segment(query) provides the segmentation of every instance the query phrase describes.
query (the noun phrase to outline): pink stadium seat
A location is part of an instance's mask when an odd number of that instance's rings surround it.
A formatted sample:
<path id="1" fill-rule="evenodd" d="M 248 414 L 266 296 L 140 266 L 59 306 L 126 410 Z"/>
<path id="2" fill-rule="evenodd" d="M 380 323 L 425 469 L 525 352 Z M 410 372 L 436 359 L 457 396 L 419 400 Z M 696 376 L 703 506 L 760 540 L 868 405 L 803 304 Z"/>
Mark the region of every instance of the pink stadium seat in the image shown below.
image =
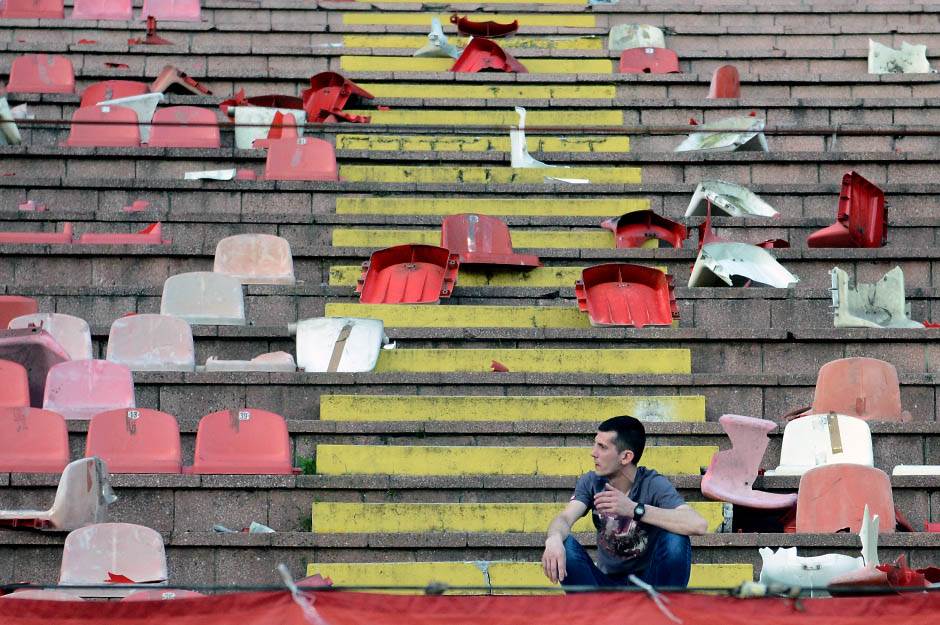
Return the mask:
<path id="1" fill-rule="evenodd" d="M 108 361 L 119 363 L 134 371 L 195 371 L 195 358 L 194 345 L 191 327 L 186 320 L 170 315 L 138 314 L 115 319 L 110 329 L 106 357 Z"/>
<path id="2" fill-rule="evenodd" d="M 75 88 L 74 73 L 72 63 L 67 57 L 42 53 L 22 55 L 14 59 L 11 67 L 7 89 L 8 93 L 74 93 Z"/>
<path id="3" fill-rule="evenodd" d="M 201 20 L 199 0 L 144 0 L 143 6 L 140 18 L 145 20 L 149 17 L 152 17 L 159 21 L 195 21 L 197 22 Z"/>
<path id="4" fill-rule="evenodd" d="M 30 406 L 42 407 L 48 371 L 56 365 L 70 360 L 69 355 L 50 333 L 40 328 L 33 327 L 25 329 L 0 330 L 0 359 L 18 363 L 26 369 L 29 380 Z"/>
<path id="5" fill-rule="evenodd" d="M 330 142 L 313 138 L 287 138 L 289 139 L 269 140 L 269 147 L 265 166 L 264 179 L 269 180 L 290 180 L 335 181 L 339 180 L 335 151 Z"/>
<path id="6" fill-rule="evenodd" d="M 24 408 L 29 407 L 30 403 L 28 374 L 24 366 L 18 363 L 6 360 L 0 360 L 0 379 L 3 383 L 0 387 L 0 408 Z"/>
<path id="7" fill-rule="evenodd" d="M 829 464 L 810 469 L 800 479 L 796 517 L 796 532 L 801 533 L 832 533 L 847 530 L 851 533 L 859 533 L 864 514 L 866 504 L 871 513 L 880 517 L 879 533 L 893 533 L 895 529 L 895 510 L 890 479 L 886 473 L 876 468 L 855 464 Z"/>
<path id="8" fill-rule="evenodd" d="M 32 326 L 40 327 L 51 334 L 54 339 L 68 354 L 71 360 L 84 360 L 93 358 L 90 329 L 87 323 L 83 319 L 70 315 L 59 313 L 35 313 L 17 317 L 9 322 L 9 329 L 23 329 Z"/>
<path id="9" fill-rule="evenodd" d="M 365 264 L 357 286 L 361 303 L 401 303 L 405 304 L 436 303 L 442 298 L 450 297 L 456 284 L 459 268 L 459 256 L 442 247 L 415 244 L 395 246 L 374 252 Z"/>
<path id="10" fill-rule="evenodd" d="M 10 19 L 64 19 L 64 5 L 63 0 L 6 0 L 0 17 Z"/>
<path id="11" fill-rule="evenodd" d="M 141 408 L 112 410 L 96 414 L 89 423 L 85 452 L 86 457 L 98 456 L 104 460 L 110 473 L 181 473 L 180 435 L 177 421 L 172 415 L 152 409 Z"/>
<path id="12" fill-rule="evenodd" d="M 213 271 L 237 278 L 244 284 L 295 284 L 293 267 L 293 261 L 289 242 L 284 238 L 267 234 L 240 234 L 227 237 L 219 241 L 215 251 Z"/>
<path id="13" fill-rule="evenodd" d="M 192 106 L 172 106 L 158 109 L 152 118 L 150 139 L 148 143 L 148 147 L 181 148 L 220 148 L 220 133 L 215 111 L 209 109 Z"/>
<path id="14" fill-rule="evenodd" d="M 116 105 L 100 106 L 79 107 L 72 116 L 72 124 L 67 145 L 74 147 L 138 147 L 140 143 L 140 135 L 138 114 L 131 108 Z"/>
<path id="15" fill-rule="evenodd" d="M 184 468 L 184 474 L 292 474 L 296 472 L 292 467 L 289 435 L 285 421 L 280 415 L 263 410 L 249 409 L 220 411 L 206 415 L 200 421 L 197 432 L 193 466 Z"/>
<path id="16" fill-rule="evenodd" d="M 35 408 L 0 408 L 0 472 L 16 472 L 61 473 L 69 461 L 68 435 L 65 421 L 62 416 L 54 412 Z"/>
<path id="17" fill-rule="evenodd" d="M 132 96 L 143 95 L 149 92 L 148 84 L 136 81 L 118 80 L 109 80 L 95 83 L 94 83 L 85 88 L 81 95 L 80 107 L 90 107 L 100 102 Z"/>
<path id="18" fill-rule="evenodd" d="M 74 4 L 71 18 L 77 20 L 111 20 L 128 21 L 132 19 L 132 4 L 131 0 L 74 0 Z"/>
<path id="19" fill-rule="evenodd" d="M 49 370 L 46 383 L 43 408 L 56 411 L 68 419 L 90 419 L 97 413 L 113 409 L 135 407 L 135 397 L 133 380 L 131 371 L 125 366 L 104 360 L 84 360 L 60 363 Z"/>
<path id="20" fill-rule="evenodd" d="M 28 297 L 12 295 L 0 296 L 0 329 L 7 328 L 11 320 L 19 316 L 31 314 L 38 312 L 38 303 L 35 299 Z"/>
<path id="21" fill-rule="evenodd" d="M 165 584 L 167 580 L 167 566 L 163 541 L 159 533 L 154 530 L 143 526 L 125 523 L 99 523 L 72 531 L 66 538 L 63 549 L 59 580 L 59 585 L 100 585 L 110 583 L 142 583 Z M 69 590 L 83 597 L 123 597 L 130 593 L 130 589 L 88 589 Z"/>

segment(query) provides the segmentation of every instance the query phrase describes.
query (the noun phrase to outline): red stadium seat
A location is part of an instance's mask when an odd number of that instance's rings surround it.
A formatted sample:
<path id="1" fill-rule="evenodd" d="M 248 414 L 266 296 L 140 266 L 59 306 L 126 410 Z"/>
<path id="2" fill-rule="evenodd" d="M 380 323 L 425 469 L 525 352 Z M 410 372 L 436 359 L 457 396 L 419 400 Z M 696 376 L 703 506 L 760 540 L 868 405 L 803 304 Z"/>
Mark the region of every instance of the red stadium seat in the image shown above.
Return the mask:
<path id="1" fill-rule="evenodd" d="M 854 171 L 843 176 L 841 192 L 838 206 L 837 221 L 832 225 L 812 233 L 807 240 L 808 247 L 817 248 L 872 248 L 883 247 L 887 241 L 887 210 L 883 191 Z"/>
<path id="2" fill-rule="evenodd" d="M 104 460 L 110 473 L 181 473 L 180 435 L 176 417 L 153 409 L 140 408 L 111 410 L 96 414 L 89 423 L 85 452 L 86 457 L 98 456 Z"/>
<path id="3" fill-rule="evenodd" d="M 0 329 L 7 328 L 11 320 L 19 316 L 32 314 L 38 312 L 38 302 L 33 298 L 22 296 L 10 295 L 0 296 Z"/>
<path id="4" fill-rule="evenodd" d="M 509 227 L 503 221 L 496 217 L 474 214 L 458 214 L 445 217 L 442 223 L 441 234 L 441 246 L 459 255 L 461 265 L 490 265 L 532 268 L 542 266 L 538 256 L 513 253 Z"/>
<path id="5" fill-rule="evenodd" d="M 73 147 L 138 147 L 140 143 L 139 119 L 137 113 L 131 108 L 113 105 L 103 106 L 95 106 L 78 108 L 72 116 L 72 124 L 69 137 L 66 144 Z"/>
<path id="6" fill-rule="evenodd" d="M 61 415 L 51 411 L 34 408 L 0 408 L 0 472 L 16 472 L 61 473 L 69 461 L 68 435 L 65 420 Z"/>
<path id="7" fill-rule="evenodd" d="M 64 4 L 63 0 L 6 0 L 2 12 L 0 12 L 0 17 L 8 19 L 64 19 Z"/>
<path id="8" fill-rule="evenodd" d="M 642 210 L 626 213 L 617 218 L 610 218 L 601 223 L 602 227 L 614 233 L 617 248 L 633 248 L 648 247 L 648 241 L 655 241 L 667 244 L 671 247 L 677 249 L 681 248 L 683 241 L 689 236 L 686 226 L 661 216 L 650 210 Z"/>
<path id="9" fill-rule="evenodd" d="M 74 93 L 75 88 L 74 73 L 72 63 L 67 57 L 42 53 L 22 55 L 14 59 L 11 67 L 7 89 L 7 93 Z"/>
<path id="10" fill-rule="evenodd" d="M 339 180 L 335 151 L 329 142 L 319 139 L 302 137 L 273 140 L 268 140 L 269 147 L 265 166 L 264 179 L 269 180 L 292 180 L 335 181 Z"/>
<path id="11" fill-rule="evenodd" d="M 105 360 L 84 360 L 60 363 L 49 370 L 46 382 L 43 409 L 56 411 L 68 419 L 90 419 L 97 413 L 113 409 L 135 407 L 135 395 L 132 375 L 128 367 Z"/>
<path id="12" fill-rule="evenodd" d="M 25 408 L 30 406 L 29 385 L 28 373 L 25 367 L 18 363 L 6 360 L 0 360 L 0 379 L 3 383 L 0 387 L 0 408 Z"/>
<path id="13" fill-rule="evenodd" d="M 680 317 L 675 297 L 672 277 L 655 268 L 625 263 L 609 263 L 585 268 L 582 272 L 582 278 L 575 283 L 575 291 L 580 311 L 588 313 L 592 326 L 631 326 L 635 327 L 658 326 L 669 326 Z"/>
<path id="14" fill-rule="evenodd" d="M 150 139 L 148 143 L 148 147 L 181 148 L 220 148 L 220 133 L 215 111 L 209 109 L 192 106 L 172 106 L 158 109 L 152 118 Z"/>
<path id="15" fill-rule="evenodd" d="M 148 85 L 142 82 L 122 80 L 109 80 L 91 84 L 83 90 L 81 96 L 80 107 L 89 107 L 101 102 L 128 97 L 143 95 L 149 92 Z"/>
<path id="16" fill-rule="evenodd" d="M 449 298 L 456 284 L 459 267 L 459 256 L 442 247 L 426 245 L 402 245 L 375 251 L 368 262 L 363 263 L 363 271 L 357 285 L 361 303 L 398 303 L 407 304 L 436 303 L 442 298 Z"/>
<path id="17" fill-rule="evenodd" d="M 353 115 L 342 111 L 350 100 L 358 102 L 374 99 L 371 94 L 358 86 L 354 82 L 335 72 L 322 72 L 310 78 L 310 87 L 302 92 L 303 107 L 306 113 L 306 120 L 313 123 L 336 122 L 342 120 L 355 123 L 368 123 L 370 118 L 366 116 Z"/>
<path id="18" fill-rule="evenodd" d="M 492 72 L 493 71 L 511 73 L 529 73 L 524 65 L 502 49 L 497 43 L 485 38 L 476 37 L 471 39 L 453 65 L 450 71 L 460 73 Z"/>
<path id="19" fill-rule="evenodd" d="M 885 421 L 906 422 L 911 420 L 911 414 L 902 408 L 897 370 L 891 363 L 871 358 L 854 357 L 831 361 L 821 367 L 818 374 L 812 406 L 795 416 L 834 413 L 857 417 L 869 421 Z"/>
<path id="20" fill-rule="evenodd" d="M 733 65 L 722 65 L 714 70 L 707 99 L 736 99 L 741 97 L 740 84 L 740 78 L 737 68 Z"/>
<path id="21" fill-rule="evenodd" d="M 141 15 L 141 19 L 146 19 L 152 17 L 159 21 L 193 21 L 197 22 L 201 20 L 200 5 L 200 0 L 144 0 Z"/>
<path id="22" fill-rule="evenodd" d="M 895 529 L 895 510 L 890 479 L 886 473 L 876 468 L 855 464 L 830 464 L 814 468 L 804 473 L 800 480 L 796 516 L 796 533 L 835 533 L 846 529 L 851 533 L 859 533 L 864 514 L 866 504 L 871 513 L 880 517 L 879 533 L 893 533 Z"/>
<path id="23" fill-rule="evenodd" d="M 0 330 L 0 359 L 18 363 L 26 369 L 29 379 L 30 406 L 42 408 L 48 371 L 56 365 L 70 360 L 70 355 L 54 338 L 52 334 L 40 328 L 32 327 L 24 329 Z"/>
<path id="24" fill-rule="evenodd" d="M 680 72 L 677 54 L 672 50 L 665 48 L 635 48 L 624 50 L 621 55 L 619 69 L 619 73 L 630 74 L 650 73 L 655 74 L 676 73 Z"/>
<path id="25" fill-rule="evenodd" d="M 247 408 L 248 409 L 220 411 L 206 415 L 200 421 L 197 432 L 193 466 L 184 468 L 184 473 L 195 474 L 284 474 L 288 475 L 299 472 L 292 467 L 289 435 L 285 421 L 280 415 L 262 410 Z"/>

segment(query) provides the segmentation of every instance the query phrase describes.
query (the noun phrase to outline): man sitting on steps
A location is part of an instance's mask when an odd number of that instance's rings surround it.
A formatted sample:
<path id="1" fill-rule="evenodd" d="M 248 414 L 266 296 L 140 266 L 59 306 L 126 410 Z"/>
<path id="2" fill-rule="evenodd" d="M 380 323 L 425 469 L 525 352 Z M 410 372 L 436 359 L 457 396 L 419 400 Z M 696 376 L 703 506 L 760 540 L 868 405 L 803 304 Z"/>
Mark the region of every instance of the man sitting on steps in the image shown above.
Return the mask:
<path id="1" fill-rule="evenodd" d="M 641 421 L 629 416 L 617 416 L 599 424 L 592 451 L 595 469 L 582 475 L 567 506 L 549 525 L 542 562 L 545 574 L 553 583 L 559 582 L 564 586 L 608 586 L 629 585 L 628 576 L 632 574 L 652 586 L 685 587 L 688 583 L 691 565 L 691 546 L 688 536 L 706 534 L 707 522 L 682 499 L 668 479 L 655 471 L 638 465 L 645 446 L 645 431 Z M 598 565 L 594 563 L 583 548 L 570 534 L 570 528 L 589 510 L 593 510 L 592 518 L 597 531 Z"/>

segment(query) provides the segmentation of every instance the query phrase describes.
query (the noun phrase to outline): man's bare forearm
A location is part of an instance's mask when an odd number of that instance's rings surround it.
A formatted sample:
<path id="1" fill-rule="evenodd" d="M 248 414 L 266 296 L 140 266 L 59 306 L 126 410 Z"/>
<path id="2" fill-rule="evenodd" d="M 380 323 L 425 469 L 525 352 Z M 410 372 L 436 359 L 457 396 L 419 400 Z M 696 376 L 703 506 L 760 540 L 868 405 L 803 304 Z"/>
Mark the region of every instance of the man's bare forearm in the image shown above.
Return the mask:
<path id="1" fill-rule="evenodd" d="M 553 519 L 548 528 L 546 540 L 556 537 L 563 542 L 567 538 L 570 533 L 570 525 L 567 519 L 562 515 L 558 515 Z"/>

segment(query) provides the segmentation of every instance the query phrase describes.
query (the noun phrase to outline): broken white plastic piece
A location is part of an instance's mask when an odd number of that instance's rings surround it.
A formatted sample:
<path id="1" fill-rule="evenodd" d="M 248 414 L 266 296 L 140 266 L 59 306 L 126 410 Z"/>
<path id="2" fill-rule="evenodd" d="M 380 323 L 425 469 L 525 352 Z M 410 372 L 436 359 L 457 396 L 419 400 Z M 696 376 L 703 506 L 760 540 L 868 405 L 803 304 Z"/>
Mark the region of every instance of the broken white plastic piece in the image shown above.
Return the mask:
<path id="1" fill-rule="evenodd" d="M 241 283 L 236 279 L 226 275 L 209 272 L 191 272 L 172 276 L 165 281 L 161 301 L 161 314 L 179 317 L 194 325 L 246 325 L 244 300 Z"/>
<path id="2" fill-rule="evenodd" d="M 210 180 L 229 181 L 234 179 L 236 175 L 236 169 L 232 169 L 185 172 L 184 177 L 185 180 Z"/>
<path id="3" fill-rule="evenodd" d="M 813 557 L 805 557 L 797 555 L 797 548 L 780 548 L 774 551 L 768 547 L 758 549 L 762 559 L 762 566 L 759 582 L 768 585 L 780 585 L 813 591 L 810 596 L 821 596 L 826 595 L 825 589 L 832 578 L 864 568 L 865 564 L 863 557 L 853 557 L 841 554 L 829 554 Z"/>
<path id="4" fill-rule="evenodd" d="M 431 32 L 428 35 L 428 43 L 414 52 L 413 57 L 428 57 L 459 58 L 460 52 L 455 45 L 449 43 L 447 37 L 444 32 L 439 18 L 435 17 L 432 20 Z"/>
<path id="5" fill-rule="evenodd" d="M 22 143 L 22 138 L 15 122 L 15 118 L 6 98 L 0 98 L 0 145 L 18 145 Z"/>
<path id="6" fill-rule="evenodd" d="M 290 332 L 296 335 L 297 362 L 298 366 L 308 372 L 369 372 L 375 368 L 382 345 L 388 342 L 382 321 L 374 319 L 335 317 L 305 319 L 289 325 Z"/>
<path id="7" fill-rule="evenodd" d="M 894 49 L 869 39 L 868 74 L 917 74 L 930 73 L 931 69 L 926 54 L 926 45 L 921 44 L 913 45 L 903 41 L 899 50 Z"/>
<path id="8" fill-rule="evenodd" d="M 783 438 L 780 457 L 780 466 L 773 470 L 766 471 L 764 475 L 800 475 L 815 467 L 828 464 L 845 463 L 873 466 L 873 452 L 870 428 L 864 420 L 855 417 L 831 413 L 804 416 L 787 423 Z"/>
<path id="9" fill-rule="evenodd" d="M 283 351 L 260 354 L 251 360 L 223 360 L 212 357 L 208 358 L 202 370 L 208 372 L 232 371 L 255 372 L 295 372 L 297 368 L 293 356 Z"/>
<path id="10" fill-rule="evenodd" d="M 511 158 L 511 167 L 516 168 L 547 168 L 558 167 L 554 165 L 550 165 L 533 158 L 528 152 L 525 131 L 526 109 L 518 106 L 514 108 L 519 118 L 518 127 L 510 130 Z"/>
<path id="11" fill-rule="evenodd" d="M 865 504 L 864 513 L 860 530 L 858 534 L 861 540 L 861 546 L 862 557 L 866 567 L 873 568 L 880 564 L 878 552 L 878 540 L 880 520 L 878 515 L 871 515 L 868 504 Z"/>
<path id="12" fill-rule="evenodd" d="M 922 323 L 910 319 L 910 305 L 905 299 L 905 289 L 903 272 L 900 267 L 896 267 L 885 274 L 877 283 L 859 283 L 853 287 L 847 273 L 836 266 L 830 272 L 832 280 L 831 292 L 834 315 L 834 326 L 842 328 L 860 327 L 875 328 L 924 328 Z"/>
<path id="13" fill-rule="evenodd" d="M 784 268 L 765 250 L 757 246 L 736 242 L 706 243 L 700 251 L 689 280 L 689 287 L 722 286 L 764 286 L 776 288 L 787 288 L 799 282 L 799 278 Z"/>
<path id="14" fill-rule="evenodd" d="M 158 104 L 165 100 L 164 94 L 159 92 L 132 96 L 104 101 L 97 103 L 96 106 L 103 107 L 115 105 L 129 108 L 135 111 L 137 115 L 139 123 L 139 130 L 141 143 L 148 143 L 151 129 L 150 124 Z"/>
<path id="15" fill-rule="evenodd" d="M 708 204 L 711 201 L 711 211 L 713 216 L 723 216 L 740 217 L 749 216 L 774 217 L 779 214 L 776 210 L 747 188 L 741 185 L 721 180 L 702 180 L 697 187 L 684 216 L 706 216 Z"/>
<path id="16" fill-rule="evenodd" d="M 609 50 L 620 52 L 628 49 L 639 48 L 666 48 L 664 34 L 660 28 L 651 25 L 639 24 L 617 24 L 610 29 L 608 41 Z"/>
<path id="17" fill-rule="evenodd" d="M 291 115 L 294 119 L 298 137 L 302 137 L 304 133 L 304 126 L 306 119 L 306 113 L 300 109 L 276 108 L 249 106 L 236 106 L 229 109 L 230 114 L 234 114 L 235 126 L 235 144 L 238 149 L 254 149 L 253 144 L 256 139 L 267 139 L 275 115 L 279 112 L 285 115 Z"/>
<path id="18" fill-rule="evenodd" d="M 764 120 L 748 116 L 724 118 L 716 122 L 701 125 L 675 148 L 674 152 L 703 151 L 724 152 L 740 150 L 745 151 L 770 151 L 763 131 L 765 124 Z"/>
<path id="19" fill-rule="evenodd" d="M 896 465 L 892 471 L 892 475 L 900 476 L 907 475 L 928 475 L 933 476 L 940 475 L 940 465 Z"/>
<path id="20" fill-rule="evenodd" d="M 75 316 L 59 313 L 34 313 L 17 317 L 11 320 L 8 325 L 8 329 L 22 329 L 27 328 L 31 325 L 39 327 L 50 333 L 55 340 L 69 355 L 71 360 L 87 360 L 93 358 L 93 352 L 89 326 L 85 320 Z"/>

